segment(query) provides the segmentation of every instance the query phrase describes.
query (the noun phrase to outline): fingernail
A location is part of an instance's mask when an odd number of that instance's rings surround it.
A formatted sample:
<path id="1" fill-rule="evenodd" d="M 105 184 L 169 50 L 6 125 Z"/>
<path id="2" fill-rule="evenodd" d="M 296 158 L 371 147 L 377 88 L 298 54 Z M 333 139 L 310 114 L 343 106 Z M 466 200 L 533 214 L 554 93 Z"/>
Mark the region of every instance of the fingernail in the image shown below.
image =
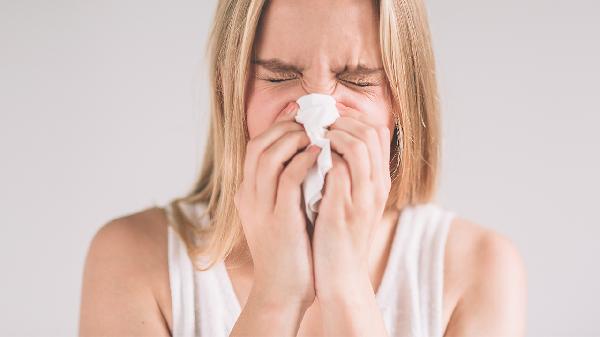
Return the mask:
<path id="1" fill-rule="evenodd" d="M 294 102 L 290 102 L 287 107 L 288 110 L 287 110 L 286 114 L 290 115 L 296 112 L 297 108 L 295 103 Z"/>
<path id="2" fill-rule="evenodd" d="M 289 104 L 288 102 L 282 110 L 282 114 L 287 114 L 290 109 L 291 103 L 291 101 Z"/>
<path id="3" fill-rule="evenodd" d="M 277 118 L 277 120 L 279 120 L 283 118 L 287 118 L 291 109 L 291 104 L 293 103 L 288 103 L 280 112 Z"/>
<path id="4" fill-rule="evenodd" d="M 313 153 L 317 153 L 322 149 L 318 146 L 313 144 L 309 146 L 308 151 L 312 152 Z"/>

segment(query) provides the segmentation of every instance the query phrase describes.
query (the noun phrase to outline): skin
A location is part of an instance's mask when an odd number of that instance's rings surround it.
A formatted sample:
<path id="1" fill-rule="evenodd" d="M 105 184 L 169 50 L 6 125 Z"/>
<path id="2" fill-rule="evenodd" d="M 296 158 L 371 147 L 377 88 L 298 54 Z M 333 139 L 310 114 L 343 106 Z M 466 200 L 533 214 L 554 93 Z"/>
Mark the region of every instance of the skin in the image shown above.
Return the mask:
<path id="1" fill-rule="evenodd" d="M 369 74 L 351 73 L 357 64 L 376 69 L 381 67 L 377 30 L 377 14 L 370 1 L 289 1 L 275 0 L 266 10 L 255 45 L 256 59 L 248 84 L 246 110 L 250 139 L 244 164 L 244 179 L 235 199 L 252 259 L 243 261 L 241 251 L 235 250 L 225 262 L 237 296 L 243 308 L 231 334 L 311 336 L 330 335 L 387 335 L 374 298 L 382 276 L 399 212 L 383 210 L 390 186 L 388 165 L 390 134 L 393 127 L 388 90 L 383 76 L 375 71 Z M 167 220 L 160 209 L 152 208 L 114 220 L 102 227 L 92 240 L 86 260 L 83 282 L 79 335 L 170 335 L 172 323 L 167 260 L 166 232 Z M 458 216 L 451 224 L 446 245 L 444 267 L 443 324 L 446 336 L 524 336 L 525 323 L 526 275 L 522 259 L 514 245 L 506 237 Z M 309 141 L 300 125 L 293 120 L 297 98 L 311 92 L 328 93 L 337 99 L 341 116 L 328 133 L 333 152 L 333 167 L 327 175 L 324 194 L 314 233 L 308 233 L 301 205 L 300 183 L 318 155 L 306 150 Z M 276 70 L 269 60 L 278 59 L 302 71 Z"/>

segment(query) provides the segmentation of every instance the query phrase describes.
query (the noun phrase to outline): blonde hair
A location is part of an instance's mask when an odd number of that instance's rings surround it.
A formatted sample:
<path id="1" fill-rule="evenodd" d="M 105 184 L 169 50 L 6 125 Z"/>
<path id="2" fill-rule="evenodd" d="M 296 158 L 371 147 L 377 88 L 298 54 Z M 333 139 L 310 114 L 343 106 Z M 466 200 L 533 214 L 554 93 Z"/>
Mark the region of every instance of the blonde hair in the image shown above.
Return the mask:
<path id="1" fill-rule="evenodd" d="M 211 93 L 211 115 L 209 135 L 204 159 L 200 174 L 191 191 L 184 196 L 171 201 L 169 205 L 173 211 L 172 225 L 185 241 L 189 254 L 194 262 L 198 256 L 209 257 L 206 268 L 195 266 L 201 270 L 206 270 L 219 260 L 224 258 L 238 245 L 248 256 L 247 245 L 233 199 L 234 194 L 241 182 L 246 145 L 249 138 L 245 116 L 245 91 L 255 37 L 263 9 L 266 4 L 266 0 L 219 0 L 208 43 Z M 440 131 L 439 112 L 434 60 L 426 12 L 422 0 L 380 0 L 375 3 L 379 9 L 379 32 L 382 60 L 392 98 L 392 110 L 396 123 L 396 131 L 392 139 L 390 168 L 393 180 L 386 208 L 400 209 L 408 204 L 414 204 L 431 201 L 436 191 L 440 147 L 439 136 Z M 201 227 L 188 218 L 178 205 L 182 201 L 186 203 L 204 203 L 207 223 Z"/>

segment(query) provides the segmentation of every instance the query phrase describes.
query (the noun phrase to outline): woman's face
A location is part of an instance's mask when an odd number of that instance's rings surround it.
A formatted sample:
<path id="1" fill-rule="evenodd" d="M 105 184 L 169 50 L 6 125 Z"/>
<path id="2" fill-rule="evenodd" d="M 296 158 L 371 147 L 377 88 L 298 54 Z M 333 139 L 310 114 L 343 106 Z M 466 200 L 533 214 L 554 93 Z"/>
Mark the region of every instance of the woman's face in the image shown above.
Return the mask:
<path id="1" fill-rule="evenodd" d="M 378 34 L 378 13 L 372 1 L 344 0 L 335 1 L 309 0 L 273 0 L 265 10 L 255 41 L 255 58 L 247 87 L 246 111 L 249 136 L 253 138 L 269 128 L 286 104 L 308 93 L 325 93 L 333 96 L 336 101 L 366 114 L 373 124 L 387 125 L 391 133 L 394 127 L 387 82 L 382 66 Z"/>

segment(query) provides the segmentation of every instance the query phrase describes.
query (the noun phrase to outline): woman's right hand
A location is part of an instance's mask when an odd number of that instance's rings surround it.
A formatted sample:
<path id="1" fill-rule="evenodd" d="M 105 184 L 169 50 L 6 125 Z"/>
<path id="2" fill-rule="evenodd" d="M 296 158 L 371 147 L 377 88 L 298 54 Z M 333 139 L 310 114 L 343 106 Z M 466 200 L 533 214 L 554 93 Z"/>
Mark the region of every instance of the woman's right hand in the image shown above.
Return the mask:
<path id="1" fill-rule="evenodd" d="M 301 185 L 310 168 L 316 161 L 320 148 L 307 149 L 310 141 L 302 125 L 293 120 L 299 107 L 296 102 L 291 102 L 284 108 L 271 126 L 261 134 L 248 141 L 245 157 L 243 179 L 239 190 L 235 192 L 234 200 L 251 254 L 254 267 L 254 279 L 251 295 L 264 296 L 270 301 L 278 301 L 284 303 L 291 301 L 299 302 L 308 306 L 313 302 L 315 297 L 312 256 L 310 241 L 306 228 L 307 221 L 302 201 Z"/>

